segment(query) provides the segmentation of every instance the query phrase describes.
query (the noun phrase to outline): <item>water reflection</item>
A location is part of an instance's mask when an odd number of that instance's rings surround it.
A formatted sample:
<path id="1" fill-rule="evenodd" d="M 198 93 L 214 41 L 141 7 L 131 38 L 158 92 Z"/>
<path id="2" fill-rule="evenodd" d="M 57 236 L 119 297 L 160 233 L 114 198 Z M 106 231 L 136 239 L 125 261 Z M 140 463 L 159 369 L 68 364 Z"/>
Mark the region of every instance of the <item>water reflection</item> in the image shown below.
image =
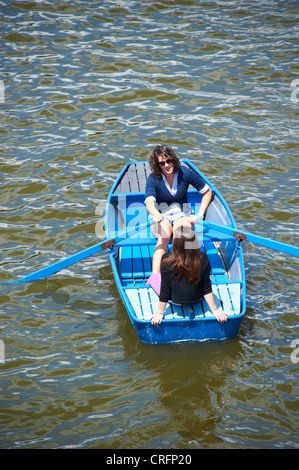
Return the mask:
<path id="1" fill-rule="evenodd" d="M 96 243 L 97 206 L 104 201 L 124 162 L 146 160 L 153 146 L 164 141 L 201 169 L 225 197 L 241 229 L 297 246 L 296 148 L 298 109 L 292 84 L 297 77 L 297 2 L 200 2 L 196 0 L 172 2 L 91 2 L 76 0 L 72 2 L 0 2 L 2 36 L 0 78 L 5 83 L 5 102 L 0 104 L 1 229 L 1 280 L 17 278 Z M 115 287 L 107 256 L 92 257 L 48 280 L 26 285 L 1 286 L 1 338 L 5 341 L 6 363 L 1 366 L 3 429 L 1 436 L 1 447 L 104 447 L 109 448 L 288 447 L 299 447 L 296 421 L 297 367 L 290 358 L 297 329 L 297 261 L 248 243 L 245 250 L 248 310 L 238 338 L 220 344 L 206 343 L 150 347 L 139 342 Z"/>

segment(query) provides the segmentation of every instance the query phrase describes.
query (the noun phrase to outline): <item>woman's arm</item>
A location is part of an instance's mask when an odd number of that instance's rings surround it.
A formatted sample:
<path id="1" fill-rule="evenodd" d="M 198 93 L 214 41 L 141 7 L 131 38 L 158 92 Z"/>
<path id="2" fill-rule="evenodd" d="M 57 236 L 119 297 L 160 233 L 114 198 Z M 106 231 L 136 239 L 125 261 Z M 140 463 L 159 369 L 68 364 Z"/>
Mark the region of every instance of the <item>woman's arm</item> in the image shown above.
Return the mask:
<path id="1" fill-rule="evenodd" d="M 222 323 L 226 321 L 227 319 L 227 313 L 218 309 L 215 303 L 214 297 L 212 292 L 209 293 L 204 295 L 204 299 L 205 299 L 208 305 L 212 312 L 220 323 Z"/>
<path id="2" fill-rule="evenodd" d="M 183 169 L 184 174 L 185 174 L 187 179 L 191 185 L 199 191 L 202 195 L 201 205 L 198 213 L 197 216 L 192 216 L 195 218 L 202 218 L 204 215 L 212 198 L 212 192 L 208 184 L 196 173 L 190 169 Z"/>
<path id="3" fill-rule="evenodd" d="M 203 194 L 199 211 L 197 215 L 191 215 L 190 218 L 190 222 L 192 223 L 196 223 L 197 219 L 202 219 L 207 209 L 212 197 L 212 192 L 210 188 Z"/>
<path id="4" fill-rule="evenodd" d="M 162 322 L 164 315 L 165 308 L 166 306 L 166 302 L 162 302 L 160 301 L 159 303 L 157 312 L 153 315 L 151 321 L 152 325 L 158 325 Z"/>
<path id="5" fill-rule="evenodd" d="M 157 182 L 155 177 L 151 174 L 150 174 L 146 182 L 145 198 L 145 202 L 146 208 L 150 215 L 152 215 L 155 222 L 161 222 L 162 218 L 161 214 L 156 208 L 157 185 Z"/>
<path id="6" fill-rule="evenodd" d="M 167 266 L 162 262 L 161 265 L 161 287 L 160 291 L 158 308 L 156 313 L 152 317 L 152 325 L 159 325 L 162 321 L 164 317 L 164 313 L 168 300 L 171 299 L 171 281 L 170 276 L 171 272 Z M 167 255 L 165 255 L 161 258 L 163 259 L 167 258 Z"/>
<path id="7" fill-rule="evenodd" d="M 200 209 L 197 215 L 200 217 L 204 215 L 212 198 L 212 192 L 210 188 L 203 194 Z"/>
<path id="8" fill-rule="evenodd" d="M 162 214 L 156 209 L 155 204 L 155 199 L 149 198 L 148 199 L 146 202 L 146 208 L 150 215 L 151 214 L 153 216 L 153 220 L 157 223 L 162 221 Z"/>

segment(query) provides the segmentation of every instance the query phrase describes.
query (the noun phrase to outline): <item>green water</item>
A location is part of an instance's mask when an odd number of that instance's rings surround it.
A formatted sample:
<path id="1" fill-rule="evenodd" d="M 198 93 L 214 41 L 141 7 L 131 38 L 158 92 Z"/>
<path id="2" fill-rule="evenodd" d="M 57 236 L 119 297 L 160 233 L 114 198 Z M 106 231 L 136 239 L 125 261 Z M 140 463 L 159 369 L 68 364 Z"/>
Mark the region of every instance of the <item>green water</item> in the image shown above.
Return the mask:
<path id="1" fill-rule="evenodd" d="M 146 160 L 157 143 L 172 145 L 180 156 L 190 159 L 213 183 L 227 200 L 240 229 L 293 245 L 298 245 L 298 115 L 297 80 L 299 76 L 298 45 L 298 1 L 203 2 L 192 0 L 150 2 L 105 0 L 101 2 L 73 1 L 0 2 L 0 119 L 1 243 L 0 282 L 21 277 L 98 242 L 94 231 L 110 189 L 125 162 Z M 281 448 L 298 448 L 298 259 L 248 243 L 244 246 L 247 286 L 247 313 L 238 337 L 225 342 L 152 346 L 142 344 L 137 338 L 116 289 L 107 254 L 91 257 L 48 279 L 32 283 L 11 285 L 2 283 L 0 292 L 1 344 L 5 349 L 0 366 L 0 448 L 112 448 L 116 449 Z"/>

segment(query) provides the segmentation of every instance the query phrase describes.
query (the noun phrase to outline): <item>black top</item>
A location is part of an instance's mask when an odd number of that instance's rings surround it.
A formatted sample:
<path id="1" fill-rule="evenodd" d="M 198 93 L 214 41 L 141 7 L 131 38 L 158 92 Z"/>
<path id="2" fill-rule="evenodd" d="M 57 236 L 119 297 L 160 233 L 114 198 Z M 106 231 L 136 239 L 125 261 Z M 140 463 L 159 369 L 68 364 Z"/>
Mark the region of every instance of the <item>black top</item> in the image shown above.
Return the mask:
<path id="1" fill-rule="evenodd" d="M 202 299 L 204 295 L 212 292 L 210 274 L 211 269 L 209 260 L 206 253 L 201 253 L 202 258 L 201 261 L 201 268 L 200 281 L 193 284 L 188 283 L 184 275 L 178 282 L 178 275 L 176 272 L 172 278 L 172 276 L 174 271 L 170 265 L 162 261 L 171 255 L 167 253 L 163 255 L 161 265 L 161 289 L 159 299 L 162 302 L 168 302 L 170 299 L 173 303 L 182 305 L 186 304 L 195 303 Z"/>

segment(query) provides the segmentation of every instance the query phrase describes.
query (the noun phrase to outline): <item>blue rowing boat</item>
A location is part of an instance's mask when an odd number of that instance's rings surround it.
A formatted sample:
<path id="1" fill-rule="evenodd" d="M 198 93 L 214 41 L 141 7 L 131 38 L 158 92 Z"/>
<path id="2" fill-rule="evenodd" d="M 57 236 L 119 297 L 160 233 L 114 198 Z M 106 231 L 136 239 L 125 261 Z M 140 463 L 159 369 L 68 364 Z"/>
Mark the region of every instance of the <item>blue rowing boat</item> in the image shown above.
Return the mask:
<path id="1" fill-rule="evenodd" d="M 210 228 L 208 224 L 197 224 L 195 228 L 202 250 L 206 250 L 211 266 L 211 274 L 212 288 L 217 306 L 229 314 L 226 323 L 220 324 L 211 312 L 205 300 L 193 304 L 181 306 L 169 303 L 166 307 L 164 321 L 158 326 L 151 325 L 151 317 L 157 309 L 159 298 L 155 291 L 146 283 L 152 272 L 152 258 L 156 242 L 151 230 L 144 201 L 146 179 L 150 173 L 149 162 L 137 162 L 126 164 L 114 184 L 108 196 L 105 218 L 105 228 L 107 237 L 112 240 L 117 237 L 118 243 L 108 247 L 112 270 L 119 293 L 140 341 L 152 344 L 163 344 L 175 342 L 217 340 L 229 339 L 237 335 L 246 310 L 246 287 L 243 254 L 235 222 L 227 204 L 218 191 L 198 169 L 187 160 L 180 160 L 181 165 L 186 165 L 203 178 L 209 185 L 213 193 L 212 200 L 206 212 L 205 220 L 210 223 L 235 229 L 236 233 L 228 234 Z M 188 203 L 196 214 L 200 208 L 201 196 L 193 187 L 188 188 Z M 130 229 L 131 236 L 119 241 L 119 232 Z M 171 241 L 167 249 L 171 250 Z"/>

